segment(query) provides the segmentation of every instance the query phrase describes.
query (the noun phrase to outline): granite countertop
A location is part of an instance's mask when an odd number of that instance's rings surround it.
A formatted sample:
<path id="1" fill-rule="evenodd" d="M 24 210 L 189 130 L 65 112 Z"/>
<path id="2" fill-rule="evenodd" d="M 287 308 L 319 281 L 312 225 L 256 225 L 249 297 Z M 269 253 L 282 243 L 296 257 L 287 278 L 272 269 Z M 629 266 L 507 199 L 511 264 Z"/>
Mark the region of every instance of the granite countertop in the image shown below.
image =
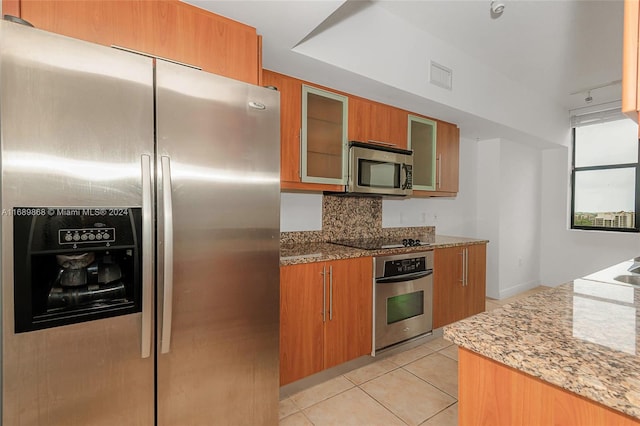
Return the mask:
<path id="1" fill-rule="evenodd" d="M 445 327 L 444 337 L 462 347 L 636 418 L 640 417 L 640 289 L 614 280 L 621 272 L 629 275 L 636 262 L 627 261 L 586 277 L 546 290 L 491 311 L 476 315 Z"/>
<path id="2" fill-rule="evenodd" d="M 484 244 L 489 242 L 487 240 L 483 240 L 460 237 L 437 235 L 433 235 L 422 238 L 422 241 L 430 243 L 426 246 L 395 248 L 391 249 L 369 250 L 360 249 L 343 246 L 326 242 L 294 242 L 281 244 L 280 251 L 280 266 L 307 263 L 361 257 L 385 255 L 401 253 L 420 252 L 432 249 L 474 244 Z"/>

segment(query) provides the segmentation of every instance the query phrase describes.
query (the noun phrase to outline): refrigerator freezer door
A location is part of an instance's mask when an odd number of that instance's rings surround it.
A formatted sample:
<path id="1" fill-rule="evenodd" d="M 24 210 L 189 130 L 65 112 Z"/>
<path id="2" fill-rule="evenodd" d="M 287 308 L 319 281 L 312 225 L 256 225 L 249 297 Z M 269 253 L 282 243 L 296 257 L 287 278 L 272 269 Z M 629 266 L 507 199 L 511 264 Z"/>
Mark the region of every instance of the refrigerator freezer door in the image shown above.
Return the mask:
<path id="1" fill-rule="evenodd" d="M 141 154 L 153 155 L 153 97 L 152 60 L 2 21 L 0 25 L 0 101 L 2 141 L 2 256 L 2 358 L 3 425 L 152 425 L 154 410 L 154 357 L 142 358 L 141 314 L 137 313 L 18 334 L 14 333 L 13 219 L 9 212 L 16 206 L 58 206 L 91 207 L 117 206 L 142 207 Z"/>
<path id="2" fill-rule="evenodd" d="M 168 159 L 171 167 L 158 167 L 158 185 L 162 185 L 162 170 L 170 169 L 172 213 L 173 279 L 172 300 L 162 300 L 163 265 L 158 265 L 158 336 L 170 336 L 170 342 L 158 342 L 158 425 L 198 424 L 257 425 L 278 424 L 279 233 L 279 94 L 274 91 L 157 60 L 156 77 L 158 158 Z M 164 259 L 163 248 L 168 242 L 162 233 L 158 241 L 158 259 Z M 172 303 L 172 321 L 161 318 L 166 303 Z M 158 210 L 158 230 L 165 229 L 163 209 L 161 204 Z M 158 203 L 162 204 L 165 188 L 159 187 Z"/>

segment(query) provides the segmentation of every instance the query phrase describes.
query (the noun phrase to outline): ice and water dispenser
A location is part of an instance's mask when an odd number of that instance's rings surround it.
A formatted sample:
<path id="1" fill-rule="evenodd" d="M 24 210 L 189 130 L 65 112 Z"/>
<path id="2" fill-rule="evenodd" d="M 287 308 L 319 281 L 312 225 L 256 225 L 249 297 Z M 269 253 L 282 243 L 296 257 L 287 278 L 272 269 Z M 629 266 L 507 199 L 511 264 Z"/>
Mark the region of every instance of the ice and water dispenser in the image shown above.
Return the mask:
<path id="1" fill-rule="evenodd" d="M 19 333 L 137 312 L 141 311 L 141 208 L 89 208 L 27 207 L 14 209 L 14 275 L 15 331 Z"/>

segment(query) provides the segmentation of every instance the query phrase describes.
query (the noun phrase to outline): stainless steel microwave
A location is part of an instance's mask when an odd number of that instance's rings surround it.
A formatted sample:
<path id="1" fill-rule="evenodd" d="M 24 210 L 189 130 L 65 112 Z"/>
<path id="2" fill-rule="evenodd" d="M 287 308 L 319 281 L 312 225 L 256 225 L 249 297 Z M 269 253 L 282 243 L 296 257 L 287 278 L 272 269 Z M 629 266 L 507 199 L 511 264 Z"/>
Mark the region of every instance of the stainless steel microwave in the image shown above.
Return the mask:
<path id="1" fill-rule="evenodd" d="M 357 194 L 370 194 L 400 196 L 407 196 L 412 194 L 412 176 L 413 156 L 412 151 L 376 144 L 353 141 L 349 143 L 349 164 L 347 192 Z"/>

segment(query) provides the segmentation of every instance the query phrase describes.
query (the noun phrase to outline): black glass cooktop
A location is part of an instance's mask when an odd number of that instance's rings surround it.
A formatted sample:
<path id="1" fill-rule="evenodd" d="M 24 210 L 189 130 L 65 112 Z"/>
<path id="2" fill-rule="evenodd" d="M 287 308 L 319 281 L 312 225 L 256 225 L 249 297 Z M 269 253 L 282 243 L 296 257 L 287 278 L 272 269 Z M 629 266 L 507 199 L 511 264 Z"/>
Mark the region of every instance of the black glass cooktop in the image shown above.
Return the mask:
<path id="1" fill-rule="evenodd" d="M 418 239 L 413 239 L 409 238 L 401 239 L 377 238 L 368 238 L 364 239 L 345 239 L 330 241 L 334 244 L 363 249 L 372 250 L 396 248 L 409 247 L 427 246 L 431 243 L 421 241 Z"/>

